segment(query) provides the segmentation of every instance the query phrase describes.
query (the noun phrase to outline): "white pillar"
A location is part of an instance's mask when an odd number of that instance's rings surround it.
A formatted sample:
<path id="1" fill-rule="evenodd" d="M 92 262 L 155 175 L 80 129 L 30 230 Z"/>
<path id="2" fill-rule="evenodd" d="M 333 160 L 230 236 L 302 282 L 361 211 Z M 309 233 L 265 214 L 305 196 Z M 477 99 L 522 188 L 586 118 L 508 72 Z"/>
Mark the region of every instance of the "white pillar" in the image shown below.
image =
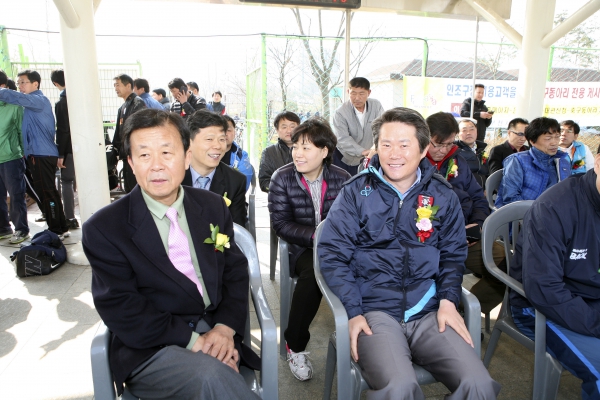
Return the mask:
<path id="1" fill-rule="evenodd" d="M 84 223 L 93 213 L 110 203 L 104 138 L 100 91 L 94 27 L 94 11 L 100 0 L 54 0 L 61 15 L 60 20 L 70 126 L 81 219 Z M 84 254 L 80 242 L 68 248 L 68 262 L 73 264 L 90 265 Z"/>
<path id="2" fill-rule="evenodd" d="M 542 39 L 552 30 L 555 7 L 555 0 L 540 1 L 536 0 L 527 0 L 522 50 L 522 61 L 519 74 L 516 116 L 531 119 L 542 116 L 543 110 L 546 81 L 546 74 L 548 65 L 550 49 L 541 45 Z"/>
<path id="3" fill-rule="evenodd" d="M 349 98 L 348 90 L 349 86 L 350 63 L 351 43 L 351 25 L 352 13 L 350 9 L 347 9 L 345 12 L 346 23 L 345 36 L 345 42 L 344 65 L 344 76 L 343 97 L 343 101 L 346 102 Z"/>

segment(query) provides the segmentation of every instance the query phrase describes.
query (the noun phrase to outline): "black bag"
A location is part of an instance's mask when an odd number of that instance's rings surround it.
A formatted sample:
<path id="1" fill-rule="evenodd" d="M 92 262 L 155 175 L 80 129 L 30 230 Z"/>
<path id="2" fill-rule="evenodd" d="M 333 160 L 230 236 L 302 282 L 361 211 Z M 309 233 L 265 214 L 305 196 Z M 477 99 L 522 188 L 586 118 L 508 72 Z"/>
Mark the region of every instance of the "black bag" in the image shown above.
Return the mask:
<path id="1" fill-rule="evenodd" d="M 19 250 L 14 252 L 11 256 L 11 261 L 15 261 L 16 272 L 19 277 L 23 277 L 45 275 L 49 274 L 59 267 L 66 261 L 67 255 L 65 247 L 58 235 L 48 230 L 45 230 L 34 235 L 29 245 L 23 245 Z"/>

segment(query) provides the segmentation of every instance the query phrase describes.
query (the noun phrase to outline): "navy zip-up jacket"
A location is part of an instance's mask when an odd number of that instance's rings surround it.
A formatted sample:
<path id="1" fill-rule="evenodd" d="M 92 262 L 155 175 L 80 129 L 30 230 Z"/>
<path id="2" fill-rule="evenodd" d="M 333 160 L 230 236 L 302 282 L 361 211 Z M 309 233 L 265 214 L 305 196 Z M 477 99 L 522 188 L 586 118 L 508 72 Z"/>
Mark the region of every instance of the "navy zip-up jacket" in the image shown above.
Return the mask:
<path id="1" fill-rule="evenodd" d="M 549 319 L 570 330 L 585 335 L 600 338 L 600 194 L 597 187 L 597 176 L 593 169 L 584 174 L 571 177 L 555 185 L 547 190 L 535 201 L 523 219 L 523 229 L 517 241 L 515 252 L 515 261 L 511 267 L 510 275 L 522 283 L 528 300 L 511 291 L 510 306 L 522 308 L 533 306 L 540 311 Z"/>
<path id="2" fill-rule="evenodd" d="M 378 155 L 371 160 L 371 166 L 347 182 L 330 210 L 324 226 L 318 249 L 322 273 L 328 285 L 344 305 L 349 319 L 371 311 L 384 311 L 398 321 L 407 322 L 418 319 L 431 312 L 438 310 L 440 300 L 446 299 L 458 305 L 467 251 L 465 224 L 459 200 L 446 180 L 437 174 L 427 159 L 420 162 L 421 180 L 404 197 L 380 175 Z M 424 243 L 418 242 L 416 221 L 419 196 L 429 196 L 439 208 L 432 223 L 433 231 Z"/>

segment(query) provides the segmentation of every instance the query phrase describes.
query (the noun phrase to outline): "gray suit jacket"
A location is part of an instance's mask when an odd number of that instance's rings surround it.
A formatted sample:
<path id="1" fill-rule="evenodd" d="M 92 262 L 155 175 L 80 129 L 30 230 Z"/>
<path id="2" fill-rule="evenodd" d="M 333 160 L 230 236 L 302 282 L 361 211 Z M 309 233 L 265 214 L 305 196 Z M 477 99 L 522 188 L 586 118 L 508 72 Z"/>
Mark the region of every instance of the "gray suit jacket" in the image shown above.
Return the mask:
<path id="1" fill-rule="evenodd" d="M 338 140 L 337 147 L 343 156 L 342 160 L 346 165 L 355 166 L 359 164 L 363 157 L 361 153 L 365 150 L 370 149 L 373 145 L 373 137 L 371 127 L 373 120 L 381 116 L 384 110 L 380 102 L 375 99 L 369 98 L 367 102 L 363 127 L 361 127 L 359 120 L 355 113 L 355 109 L 350 101 L 345 102 L 341 107 L 337 109 L 333 118 L 333 124 L 334 132 Z"/>

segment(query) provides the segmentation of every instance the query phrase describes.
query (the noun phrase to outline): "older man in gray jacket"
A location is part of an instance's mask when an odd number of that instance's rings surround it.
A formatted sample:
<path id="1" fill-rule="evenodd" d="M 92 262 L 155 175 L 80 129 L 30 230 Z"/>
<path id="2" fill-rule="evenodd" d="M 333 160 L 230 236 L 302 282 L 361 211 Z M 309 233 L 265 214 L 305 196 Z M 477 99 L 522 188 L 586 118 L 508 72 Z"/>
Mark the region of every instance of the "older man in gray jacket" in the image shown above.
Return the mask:
<path id="1" fill-rule="evenodd" d="M 370 91 L 370 83 L 366 78 L 356 77 L 349 81 L 349 100 L 336 110 L 333 120 L 334 130 L 338 140 L 337 147 L 334 153 L 333 163 L 347 171 L 352 175 L 356 174 L 362 159 L 368 155 L 373 144 L 373 137 L 371 127 L 372 121 L 381 116 L 384 110 L 380 102 L 375 99 L 369 99 Z"/>

